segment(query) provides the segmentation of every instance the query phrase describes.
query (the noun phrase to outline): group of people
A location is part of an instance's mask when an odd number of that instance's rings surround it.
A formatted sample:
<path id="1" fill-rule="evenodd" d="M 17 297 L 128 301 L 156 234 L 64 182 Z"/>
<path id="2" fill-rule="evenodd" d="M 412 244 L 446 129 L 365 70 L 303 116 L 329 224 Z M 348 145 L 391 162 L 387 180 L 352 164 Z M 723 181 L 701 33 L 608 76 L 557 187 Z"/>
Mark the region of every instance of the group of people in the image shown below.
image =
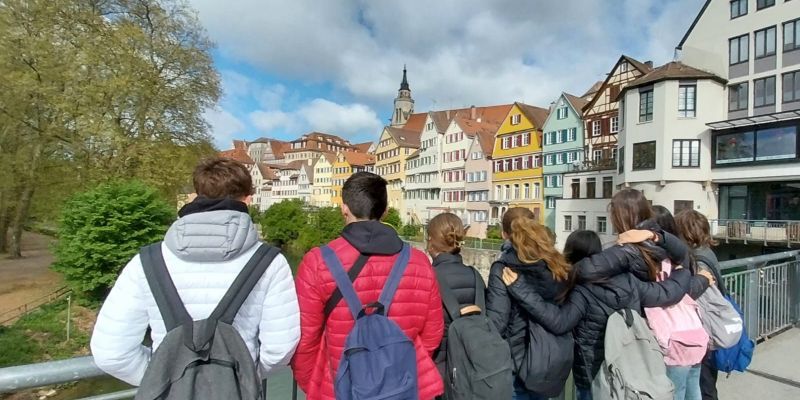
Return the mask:
<path id="1" fill-rule="evenodd" d="M 652 207 L 639 191 L 625 189 L 613 196 L 608 211 L 619 241 L 605 248 L 594 231 L 576 231 L 569 235 L 563 252 L 557 251 L 553 234 L 526 208 L 511 208 L 502 217 L 502 233 L 505 243 L 497 260 L 491 265 L 487 284 L 474 267 L 465 265 L 460 253 L 466 234 L 461 218 L 449 213 L 438 214 L 426 227 L 426 252 L 408 247 L 393 228 L 380 221 L 387 210 L 386 180 L 366 171 L 354 174 L 343 185 L 341 211 L 346 224 L 340 236 L 326 245 L 310 250 L 303 258 L 294 276 L 286 258 L 276 252 L 267 252 L 246 209 L 254 190 L 249 172 L 243 164 L 222 157 L 203 161 L 192 174 L 197 198 L 182 208 L 162 242 L 133 257 L 122 271 L 99 312 L 90 347 L 98 368 L 133 385 L 144 387 L 158 381 L 155 398 L 176 398 L 168 387 L 191 375 L 191 384 L 216 382 L 197 366 L 225 367 L 212 348 L 226 345 L 225 350 L 236 354 L 224 328 L 198 325 L 198 321 L 227 321 L 245 343 L 241 350 L 251 358 L 263 378 L 278 366 L 291 365 L 296 381 L 309 399 L 375 398 L 429 400 L 446 396 L 448 385 L 462 385 L 452 364 L 460 355 L 478 360 L 480 355 L 452 353 L 493 351 L 493 358 L 509 357 L 507 366 L 497 366 L 495 374 L 509 374 L 506 381 L 485 375 L 486 382 L 507 382 L 491 389 L 499 398 L 528 399 L 548 398 L 548 392 L 530 386 L 538 363 L 568 357 L 580 399 L 592 399 L 591 385 L 604 360 L 604 338 L 609 317 L 620 310 L 633 310 L 644 316 L 644 308 L 672 306 L 688 295 L 695 299 L 719 280 L 708 223 L 703 215 L 690 209 L 672 217 L 666 209 Z M 716 369 L 706 360 L 695 365 L 667 365 L 667 375 L 674 385 L 674 399 L 716 399 Z M 531 326 L 555 337 L 569 337 L 568 345 L 543 350 L 549 354 L 531 354 Z M 197 356 L 191 363 L 176 365 L 177 349 L 159 358 L 159 346 L 186 345 Z M 483 329 L 486 345 L 464 345 L 468 329 L 458 321 L 471 318 L 470 329 Z M 698 268 L 698 254 L 711 261 L 710 270 Z M 174 331 L 189 330 L 182 341 L 169 339 Z M 396 368 L 409 361 L 413 377 Z M 169 293 L 182 305 L 168 305 Z M 671 264 L 671 274 L 664 276 L 662 267 Z M 385 393 L 391 385 L 398 388 L 395 395 Z M 157 265 L 163 265 L 166 272 L 159 276 Z M 495 336 L 503 345 L 491 347 Z M 249 371 L 236 366 L 237 375 Z M 406 355 L 406 362 L 392 359 Z M 142 344 L 147 335 L 153 343 Z M 183 368 L 178 374 L 168 368 Z"/>

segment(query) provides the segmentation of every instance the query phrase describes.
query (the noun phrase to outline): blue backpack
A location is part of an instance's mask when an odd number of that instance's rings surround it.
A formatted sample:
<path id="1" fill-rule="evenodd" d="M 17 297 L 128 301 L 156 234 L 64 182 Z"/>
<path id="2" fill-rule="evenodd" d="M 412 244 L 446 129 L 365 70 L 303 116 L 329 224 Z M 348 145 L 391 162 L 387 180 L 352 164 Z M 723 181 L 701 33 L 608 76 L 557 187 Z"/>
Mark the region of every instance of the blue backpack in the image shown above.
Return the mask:
<path id="1" fill-rule="evenodd" d="M 340 261 L 334 253 L 327 245 L 321 247 L 322 256 L 353 316 L 355 323 L 346 340 L 341 359 L 334 382 L 335 396 L 337 400 L 359 400 L 376 399 L 399 400 L 418 400 L 418 380 L 416 360 L 416 351 L 413 343 L 397 324 L 388 318 L 391 303 L 410 258 L 410 247 L 405 243 L 391 271 L 377 302 L 363 305 Z M 368 314 L 367 310 L 375 310 Z"/>
<path id="2" fill-rule="evenodd" d="M 730 348 L 715 350 L 713 356 L 714 364 L 719 371 L 730 373 L 734 371 L 744 372 L 750 364 L 754 353 L 755 343 L 748 337 L 746 326 L 742 328 L 742 333 L 738 343 Z M 744 315 L 739 306 L 727 293 L 724 297 L 733 306 L 744 321 Z"/>

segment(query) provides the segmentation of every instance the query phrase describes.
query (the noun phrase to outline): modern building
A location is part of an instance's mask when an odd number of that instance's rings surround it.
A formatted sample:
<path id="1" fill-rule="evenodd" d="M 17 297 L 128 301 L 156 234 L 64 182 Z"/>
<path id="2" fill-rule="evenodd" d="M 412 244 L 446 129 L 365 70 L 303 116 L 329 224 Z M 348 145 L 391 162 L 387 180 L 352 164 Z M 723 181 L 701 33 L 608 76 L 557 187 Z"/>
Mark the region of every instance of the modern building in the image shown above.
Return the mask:
<path id="1" fill-rule="evenodd" d="M 542 148 L 543 164 L 543 176 L 545 203 L 544 214 L 544 224 L 555 230 L 555 210 L 556 200 L 562 197 L 563 187 L 563 174 L 572 170 L 574 166 L 582 164 L 584 157 L 584 126 L 582 118 L 582 109 L 589 102 L 581 98 L 563 92 L 552 105 L 548 116 L 543 126 L 543 144 Z"/>
<path id="2" fill-rule="evenodd" d="M 495 136 L 495 142 L 492 155 L 493 167 L 492 180 L 494 189 L 491 201 L 492 206 L 490 219 L 492 224 L 497 224 L 505 211 L 511 207 L 525 207 L 530 209 L 541 223 L 543 215 L 542 176 L 542 128 L 548 115 L 548 110 L 515 102 L 510 108 Z"/>
<path id="3" fill-rule="evenodd" d="M 800 160 L 798 133 L 800 126 L 800 2 L 775 0 L 708 0 L 675 50 L 677 56 L 684 63 L 712 73 L 728 81 L 723 96 L 723 113 L 720 119 L 706 124 L 711 131 L 708 146 L 711 150 L 710 165 L 714 193 L 718 195 L 718 220 L 715 232 L 720 237 L 783 243 L 800 240 Z"/>
<path id="4" fill-rule="evenodd" d="M 614 232 L 608 212 L 608 205 L 614 191 L 614 178 L 616 171 L 612 169 L 582 171 L 565 173 L 564 178 L 565 182 L 564 186 L 563 197 L 556 201 L 557 213 L 554 231 L 556 238 L 557 248 L 562 249 L 570 233 L 577 230 L 592 230 L 598 233 L 603 244 L 608 245 L 615 241 Z"/>
<path id="5" fill-rule="evenodd" d="M 335 156 L 329 153 L 322 153 L 314 165 L 314 180 L 311 199 L 311 205 L 318 207 L 328 207 L 333 206 L 332 197 L 332 189 L 333 163 L 335 160 Z"/>
<path id="6" fill-rule="evenodd" d="M 628 84 L 621 93 L 625 107 L 621 114 L 619 141 L 618 173 L 617 184 L 642 191 L 653 204 L 661 205 L 676 213 L 684 209 L 693 209 L 710 216 L 717 215 L 717 201 L 711 177 L 711 131 L 706 124 L 725 118 L 725 80 L 720 77 L 678 62 L 670 62 L 651 71 Z"/>

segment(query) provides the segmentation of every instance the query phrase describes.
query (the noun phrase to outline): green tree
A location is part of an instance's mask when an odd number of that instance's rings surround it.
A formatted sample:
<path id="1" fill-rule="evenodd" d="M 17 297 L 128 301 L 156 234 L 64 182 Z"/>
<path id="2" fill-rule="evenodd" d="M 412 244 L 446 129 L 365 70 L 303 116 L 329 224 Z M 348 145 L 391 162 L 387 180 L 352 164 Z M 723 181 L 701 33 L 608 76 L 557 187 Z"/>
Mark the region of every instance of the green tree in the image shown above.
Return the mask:
<path id="1" fill-rule="evenodd" d="M 486 232 L 487 239 L 491 239 L 502 240 L 502 233 L 501 229 L 499 225 L 492 225 L 487 228 L 487 234 Z"/>
<path id="2" fill-rule="evenodd" d="M 289 244 L 296 240 L 307 223 L 308 216 L 304 208 L 304 203 L 298 199 L 292 199 L 273 204 L 264 214 L 263 218 L 261 219 L 262 233 L 267 241 L 281 247 Z"/>
<path id="3" fill-rule="evenodd" d="M 408 225 L 403 225 L 399 232 L 401 236 L 414 238 L 420 234 L 421 227 L 417 225 L 411 224 L 406 224 Z"/>
<path id="4" fill-rule="evenodd" d="M 329 242 L 339 236 L 344 228 L 344 220 L 338 207 L 324 207 L 318 209 L 309 216 L 308 222 L 303 228 L 298 238 L 297 243 L 298 250 L 305 252 L 312 248 Z"/>
<path id="5" fill-rule="evenodd" d="M 65 204 L 58 230 L 59 239 L 54 249 L 55 257 L 53 269 L 63 274 L 68 284 L 75 290 L 85 294 L 91 299 L 100 299 L 115 281 L 120 271 L 142 246 L 161 240 L 169 225 L 175 216 L 175 210 L 159 197 L 157 191 L 138 182 L 129 181 L 103 184 L 86 192 L 76 194 Z"/>
<path id="6" fill-rule="evenodd" d="M 386 214 L 383 219 L 383 222 L 392 226 L 396 229 L 400 229 L 402 227 L 402 223 L 400 215 L 397 209 L 393 208 L 389 208 Z"/>

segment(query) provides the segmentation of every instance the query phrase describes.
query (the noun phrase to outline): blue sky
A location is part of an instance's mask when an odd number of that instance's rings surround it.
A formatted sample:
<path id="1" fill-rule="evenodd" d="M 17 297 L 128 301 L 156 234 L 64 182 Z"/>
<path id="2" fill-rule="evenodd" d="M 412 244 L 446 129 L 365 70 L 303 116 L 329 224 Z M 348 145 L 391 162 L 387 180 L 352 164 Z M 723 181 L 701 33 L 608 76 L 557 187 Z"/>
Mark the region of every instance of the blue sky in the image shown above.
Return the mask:
<path id="1" fill-rule="evenodd" d="M 520 101 L 546 108 L 563 90 L 581 96 L 596 80 L 602 80 L 621 53 L 658 65 L 672 60 L 673 50 L 705 0 L 520 0 L 354 1 L 189 0 L 215 44 L 214 59 L 222 78 L 224 96 L 217 108 L 206 112 L 218 148 L 231 148 L 231 139 L 254 139 L 263 136 L 289 140 L 312 130 L 334 133 L 356 142 L 375 140 L 391 114 L 392 102 L 399 87 L 403 65 L 407 63 L 416 112 L 474 105 L 489 105 Z"/>

